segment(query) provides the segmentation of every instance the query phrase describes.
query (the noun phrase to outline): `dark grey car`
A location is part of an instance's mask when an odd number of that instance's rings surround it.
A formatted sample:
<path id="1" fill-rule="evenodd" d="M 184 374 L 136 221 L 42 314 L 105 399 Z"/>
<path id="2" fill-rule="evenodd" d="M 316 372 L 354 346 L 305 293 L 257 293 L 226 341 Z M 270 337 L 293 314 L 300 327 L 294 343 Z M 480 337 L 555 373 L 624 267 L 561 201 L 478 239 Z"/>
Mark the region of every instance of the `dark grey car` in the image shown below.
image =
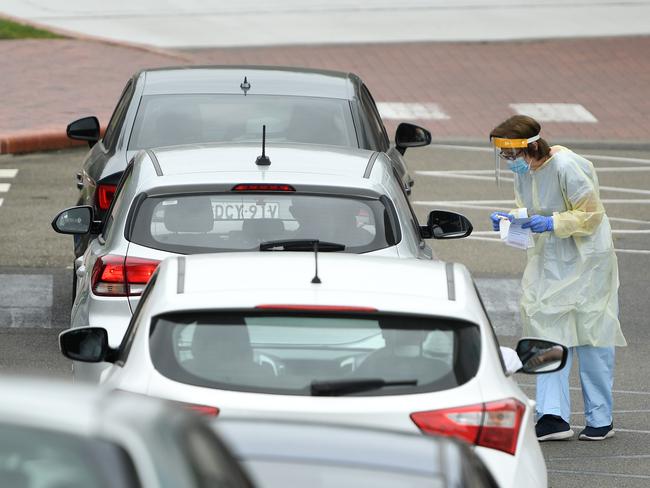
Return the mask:
<path id="1" fill-rule="evenodd" d="M 465 444 L 450 438 L 440 437 L 427 437 L 407 433 L 340 425 L 289 421 L 222 418 L 214 421 L 213 426 L 249 473 L 258 488 L 275 488 L 294 486 L 345 488 L 349 487 L 370 486 L 374 488 L 394 487 L 477 488 L 498 488 L 497 483 L 477 455 Z"/>
<path id="2" fill-rule="evenodd" d="M 427 130 L 405 122 L 398 126 L 395 136 L 396 144 L 391 144 L 372 96 L 360 78 L 352 73 L 279 67 L 233 66 L 206 66 L 202 67 L 174 67 L 140 71 L 128 81 L 103 136 L 96 117 L 87 117 L 73 122 L 66 128 L 69 138 L 87 140 L 91 148 L 77 176 L 77 185 L 80 190 L 77 205 L 92 205 L 97 219 L 103 220 L 123 171 L 131 158 L 138 150 L 164 146 L 226 142 L 261 142 L 262 125 L 266 125 L 266 134 L 268 142 L 284 142 L 328 145 L 360 148 L 387 153 L 408 194 L 413 181 L 402 156 L 407 148 L 430 144 L 431 136 Z M 80 256 L 86 248 L 90 236 L 75 238 L 75 255 Z"/>

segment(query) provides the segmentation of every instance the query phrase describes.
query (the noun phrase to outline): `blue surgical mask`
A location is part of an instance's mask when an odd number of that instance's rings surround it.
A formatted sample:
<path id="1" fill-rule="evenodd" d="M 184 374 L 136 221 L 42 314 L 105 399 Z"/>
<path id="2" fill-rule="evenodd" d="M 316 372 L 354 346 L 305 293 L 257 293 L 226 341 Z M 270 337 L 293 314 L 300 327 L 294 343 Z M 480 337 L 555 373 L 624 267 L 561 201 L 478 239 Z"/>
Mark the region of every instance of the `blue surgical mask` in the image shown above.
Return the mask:
<path id="1" fill-rule="evenodd" d="M 508 161 L 508 168 L 513 172 L 517 174 L 524 174 L 528 172 L 530 168 L 529 164 L 527 163 L 523 157 L 519 157 L 512 161 Z"/>

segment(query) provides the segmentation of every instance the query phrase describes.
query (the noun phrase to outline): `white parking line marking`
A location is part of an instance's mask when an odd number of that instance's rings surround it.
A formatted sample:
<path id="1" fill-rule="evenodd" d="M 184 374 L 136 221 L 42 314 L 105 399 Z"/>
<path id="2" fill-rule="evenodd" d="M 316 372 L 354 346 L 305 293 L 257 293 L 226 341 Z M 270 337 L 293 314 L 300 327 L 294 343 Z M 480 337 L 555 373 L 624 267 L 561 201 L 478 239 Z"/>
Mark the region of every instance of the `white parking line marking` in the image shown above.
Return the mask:
<path id="1" fill-rule="evenodd" d="M 607 477 L 641 479 L 650 479 L 650 475 L 637 475 L 617 473 L 589 471 L 565 470 L 550 469 L 546 470 L 550 473 L 567 474 L 571 474 L 591 476 L 603 476 Z"/>
<path id="2" fill-rule="evenodd" d="M 18 169 L 0 169 L 0 178 L 13 178 L 17 175 Z"/>
<path id="3" fill-rule="evenodd" d="M 435 206 L 458 207 L 462 207 L 468 204 L 471 205 L 514 205 L 514 200 L 455 200 L 453 201 L 414 201 L 413 204 L 423 206 Z M 650 204 L 650 199 L 601 199 L 601 203 L 614 204 Z"/>
<path id="4" fill-rule="evenodd" d="M 423 120 L 446 120 L 451 118 L 435 103 L 412 103 L 390 102 L 378 102 L 377 107 L 382 118 L 387 119 L 400 119 Z"/>
<path id="5" fill-rule="evenodd" d="M 467 171 L 441 170 L 443 171 L 415 171 L 415 175 L 449 178 L 484 180 L 494 180 L 494 176 L 485 176 L 474 174 L 479 171 L 483 174 L 483 170 L 479 170 L 471 172 Z M 650 190 L 608 186 L 600 186 L 600 190 L 605 191 L 609 191 L 625 193 L 629 193 L 646 195 L 650 195 Z M 501 180 L 503 181 L 514 182 L 513 178 L 501 176 Z M 650 170 L 650 168 L 638 168 L 642 170 Z M 489 173 L 493 173 L 493 171 L 486 171 Z"/>
<path id="6" fill-rule="evenodd" d="M 11 184 L 7 183 L 0 183 L 0 192 L 4 192 L 2 193 L 8 192 L 11 186 Z"/>
<path id="7" fill-rule="evenodd" d="M 612 390 L 613 393 L 622 394 L 641 395 L 645 395 L 650 396 L 650 392 L 646 391 L 624 390 Z M 518 386 L 522 387 L 526 387 L 535 388 L 536 384 L 518 383 Z M 581 387 L 571 387 L 568 389 L 578 391 L 582 391 Z"/>
<path id="8" fill-rule="evenodd" d="M 559 103 L 513 103 L 508 105 L 518 114 L 530 116 L 541 122 L 566 122 L 589 123 L 598 123 L 597 118 L 592 114 L 581 104 Z"/>
<path id="9" fill-rule="evenodd" d="M 482 233 L 487 234 L 493 233 L 490 231 L 477 231 L 471 233 L 473 234 L 465 239 L 474 240 L 485 241 L 495 243 L 503 243 L 499 237 L 488 237 L 481 235 L 475 236 L 474 234 Z M 615 248 L 614 251 L 621 254 L 646 254 L 650 255 L 650 250 L 630 249 L 623 249 Z"/>
<path id="10" fill-rule="evenodd" d="M 650 455 L 639 454 L 641 455 L 623 455 L 601 456 L 594 456 L 590 455 L 588 459 L 643 459 L 650 458 Z M 550 458 L 546 458 L 546 461 L 584 461 L 584 457 L 552 457 Z"/>
<path id="11" fill-rule="evenodd" d="M 619 414 L 638 413 L 650 413 L 650 410 L 646 409 L 642 409 L 644 410 L 615 410 L 611 412 L 614 414 Z M 571 414 L 581 415 L 585 413 L 582 411 L 578 411 L 580 412 L 571 412 Z"/>
<path id="12" fill-rule="evenodd" d="M 615 162 L 626 162 L 650 165 L 650 159 L 603 155 L 583 154 L 578 151 L 578 154 L 590 160 L 599 160 Z M 446 144 L 432 144 L 429 146 L 443 149 L 458 150 L 481 152 L 489 152 L 493 153 L 494 149 L 488 145 L 484 147 Z"/>

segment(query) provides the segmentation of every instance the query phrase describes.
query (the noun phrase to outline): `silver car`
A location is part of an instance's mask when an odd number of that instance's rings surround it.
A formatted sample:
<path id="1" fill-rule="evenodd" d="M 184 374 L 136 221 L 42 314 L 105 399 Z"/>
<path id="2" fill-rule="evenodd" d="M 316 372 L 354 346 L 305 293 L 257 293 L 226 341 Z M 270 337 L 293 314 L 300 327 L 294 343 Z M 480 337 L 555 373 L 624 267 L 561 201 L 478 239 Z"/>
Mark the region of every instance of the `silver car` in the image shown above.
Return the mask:
<path id="1" fill-rule="evenodd" d="M 88 488 L 93 487 L 116 488 L 151 488 L 174 487 L 197 488 L 220 486 L 251 488 L 251 484 L 235 460 L 200 416 L 163 402 L 129 394 L 68 384 L 56 381 L 5 377 L 0 382 L 2 397 L 0 404 L 0 486 L 11 488 Z"/>
<path id="2" fill-rule="evenodd" d="M 96 326 L 108 327 L 110 345 L 119 345 L 144 287 L 160 261 L 171 255 L 214 252 L 282 250 L 295 251 L 312 250 L 317 240 L 319 250 L 411 258 L 431 259 L 433 255 L 424 238 L 464 237 L 471 232 L 471 223 L 454 212 L 432 211 L 425 227 L 418 223 L 399 178 L 386 154 L 366 150 L 298 145 L 276 145 L 265 148 L 271 164 L 260 163 L 260 145 L 224 145 L 171 147 L 140 152 L 126 169 L 104 223 L 95 222 L 92 207 L 74 207 L 61 212 L 52 223 L 57 232 L 73 234 L 99 233 L 76 263 L 77 291 L 71 314 L 71 327 Z M 77 364 L 74 368 L 75 378 L 97 380 L 98 368 Z M 458 231 L 440 233 L 440 224 Z"/>

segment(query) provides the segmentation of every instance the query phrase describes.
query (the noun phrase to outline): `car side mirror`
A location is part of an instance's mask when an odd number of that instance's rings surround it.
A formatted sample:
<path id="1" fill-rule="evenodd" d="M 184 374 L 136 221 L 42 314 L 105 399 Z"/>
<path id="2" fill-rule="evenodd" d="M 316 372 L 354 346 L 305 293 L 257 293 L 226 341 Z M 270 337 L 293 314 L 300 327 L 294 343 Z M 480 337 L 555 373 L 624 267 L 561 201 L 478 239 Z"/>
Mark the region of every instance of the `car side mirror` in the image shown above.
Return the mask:
<path id="1" fill-rule="evenodd" d="M 454 239 L 467 237 L 471 234 L 473 227 L 470 221 L 464 216 L 455 212 L 435 210 L 429 213 L 427 226 L 420 226 L 421 234 L 423 238 L 446 239 Z"/>
<path id="2" fill-rule="evenodd" d="M 100 125 L 98 119 L 94 115 L 89 117 L 85 117 L 72 122 L 67 126 L 66 133 L 68 138 L 87 141 L 90 147 L 92 148 L 100 138 Z"/>
<path id="3" fill-rule="evenodd" d="M 395 135 L 395 144 L 398 151 L 403 155 L 408 147 L 419 147 L 429 145 L 431 142 L 431 133 L 427 130 L 414 124 L 406 123 L 400 123 L 397 128 Z"/>
<path id="4" fill-rule="evenodd" d="M 104 362 L 113 362 L 116 350 L 109 347 L 108 340 L 108 333 L 106 329 L 99 327 L 83 327 L 65 330 L 59 334 L 59 344 L 61 352 L 64 356 L 72 360 L 91 363 Z"/>
<path id="5" fill-rule="evenodd" d="M 94 212 L 91 206 L 77 206 L 61 211 L 53 220 L 51 224 L 54 230 L 58 233 L 64 234 L 81 235 L 86 234 L 92 231 L 96 233 L 102 222 L 93 220 Z"/>
<path id="6" fill-rule="evenodd" d="M 555 372 L 561 370 L 566 364 L 568 353 L 568 349 L 563 345 L 551 341 L 534 338 L 523 338 L 518 343 L 516 347 L 516 351 L 522 363 L 522 367 L 519 372 L 530 374 L 541 374 Z"/>

